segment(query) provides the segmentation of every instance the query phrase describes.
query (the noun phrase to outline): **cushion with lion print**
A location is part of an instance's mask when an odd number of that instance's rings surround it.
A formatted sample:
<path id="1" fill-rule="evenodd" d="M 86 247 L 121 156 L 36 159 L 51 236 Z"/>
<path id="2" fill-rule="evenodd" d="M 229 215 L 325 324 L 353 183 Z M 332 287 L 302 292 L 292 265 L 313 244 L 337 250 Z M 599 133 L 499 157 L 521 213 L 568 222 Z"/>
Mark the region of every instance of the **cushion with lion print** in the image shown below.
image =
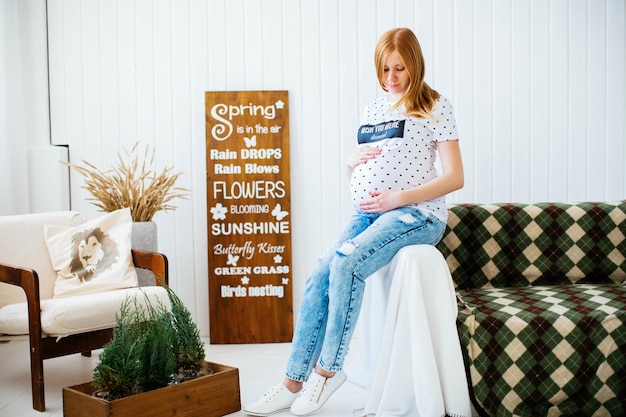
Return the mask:
<path id="1" fill-rule="evenodd" d="M 133 265 L 131 251 L 131 240 L 132 222 L 130 209 L 124 208 L 107 214 L 74 227 L 44 225 L 44 232 L 46 243 L 52 264 L 57 274 L 54 290 L 54 298 L 83 294 L 95 293 L 123 288 L 134 287 L 138 285 L 137 275 Z"/>

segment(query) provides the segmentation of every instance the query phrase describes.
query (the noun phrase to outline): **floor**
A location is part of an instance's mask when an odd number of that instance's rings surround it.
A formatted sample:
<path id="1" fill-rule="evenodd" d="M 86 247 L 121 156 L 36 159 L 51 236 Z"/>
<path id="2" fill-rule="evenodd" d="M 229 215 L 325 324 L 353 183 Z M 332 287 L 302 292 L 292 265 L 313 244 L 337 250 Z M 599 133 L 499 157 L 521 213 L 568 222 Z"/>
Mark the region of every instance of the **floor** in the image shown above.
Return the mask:
<path id="1" fill-rule="evenodd" d="M 30 381 L 30 367 L 28 351 L 28 340 L 24 337 L 0 337 L 0 364 L 2 371 L 0 375 L 0 417 L 59 417 L 63 416 L 62 403 L 62 388 L 89 381 L 100 351 L 95 351 L 91 358 L 75 355 L 45 360 L 44 365 L 46 405 L 46 412 L 38 412 L 32 409 Z M 282 380 L 282 372 L 290 347 L 290 343 L 256 345 L 206 345 L 206 356 L 208 360 L 239 368 L 241 400 L 243 404 L 253 401 L 270 387 Z M 316 416 L 333 417 L 355 417 L 353 411 L 363 407 L 365 398 L 365 390 L 347 381 L 330 399 Z M 274 414 L 278 417 L 292 416 L 289 412 Z M 228 416 L 242 416 L 247 415 L 240 411 Z"/>

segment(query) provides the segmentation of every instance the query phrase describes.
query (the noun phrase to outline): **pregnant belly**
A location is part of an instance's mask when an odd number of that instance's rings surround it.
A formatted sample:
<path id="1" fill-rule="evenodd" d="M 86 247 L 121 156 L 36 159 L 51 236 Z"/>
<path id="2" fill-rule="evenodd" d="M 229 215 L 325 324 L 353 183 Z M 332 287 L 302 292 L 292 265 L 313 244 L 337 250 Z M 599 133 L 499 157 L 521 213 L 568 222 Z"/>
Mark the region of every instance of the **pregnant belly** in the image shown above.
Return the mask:
<path id="1" fill-rule="evenodd" d="M 354 208 L 358 209 L 360 204 L 371 199 L 369 192 L 387 189 L 401 189 L 397 186 L 397 182 L 392 178 L 390 174 L 385 172 L 377 166 L 371 168 L 370 164 L 363 164 L 356 167 L 352 174 L 350 185 L 351 196 Z"/>

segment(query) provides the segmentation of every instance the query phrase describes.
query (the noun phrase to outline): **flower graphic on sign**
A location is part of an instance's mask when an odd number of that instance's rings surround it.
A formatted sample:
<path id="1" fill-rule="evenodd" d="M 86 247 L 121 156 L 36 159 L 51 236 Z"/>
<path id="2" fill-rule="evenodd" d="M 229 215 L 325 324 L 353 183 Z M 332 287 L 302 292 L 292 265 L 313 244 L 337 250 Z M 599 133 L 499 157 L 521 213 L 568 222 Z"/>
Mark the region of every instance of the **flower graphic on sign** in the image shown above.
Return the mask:
<path id="1" fill-rule="evenodd" d="M 280 255 L 275 255 L 273 259 L 276 264 L 280 264 L 282 261 L 282 256 Z"/>
<path id="2" fill-rule="evenodd" d="M 226 213 L 228 213 L 228 209 L 220 204 L 222 203 L 217 203 L 215 207 L 211 208 L 210 211 L 211 212 L 213 216 L 213 220 L 225 220 L 226 218 Z"/>
<path id="3" fill-rule="evenodd" d="M 250 280 L 250 278 L 246 276 L 243 276 L 241 279 L 242 284 L 247 285 L 249 284 Z"/>
<path id="4" fill-rule="evenodd" d="M 277 203 L 271 213 L 278 221 L 280 221 L 289 214 L 287 211 L 283 211 L 281 206 L 280 203 Z"/>
<path id="5" fill-rule="evenodd" d="M 257 140 L 256 135 L 254 135 L 250 138 L 246 137 L 243 138 L 245 143 L 246 147 L 250 148 L 251 147 L 256 147 L 256 138 Z"/>
<path id="6" fill-rule="evenodd" d="M 279 109 L 283 109 L 283 108 L 285 104 L 282 100 L 278 100 L 275 104 L 276 108 Z"/>

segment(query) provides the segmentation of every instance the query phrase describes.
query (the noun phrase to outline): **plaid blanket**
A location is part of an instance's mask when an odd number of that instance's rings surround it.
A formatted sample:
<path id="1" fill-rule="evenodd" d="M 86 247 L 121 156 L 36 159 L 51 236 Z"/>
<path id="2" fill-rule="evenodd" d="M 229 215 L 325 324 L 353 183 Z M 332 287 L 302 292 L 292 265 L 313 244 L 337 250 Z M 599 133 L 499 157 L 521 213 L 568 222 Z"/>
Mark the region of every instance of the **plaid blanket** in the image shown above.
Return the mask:
<path id="1" fill-rule="evenodd" d="M 465 204 L 451 207 L 447 232 L 438 247 L 446 258 L 456 285 L 459 304 L 458 327 L 475 404 L 481 414 L 493 416 L 626 416 L 626 286 L 622 284 L 626 277 L 626 202 L 613 203 Z"/>

